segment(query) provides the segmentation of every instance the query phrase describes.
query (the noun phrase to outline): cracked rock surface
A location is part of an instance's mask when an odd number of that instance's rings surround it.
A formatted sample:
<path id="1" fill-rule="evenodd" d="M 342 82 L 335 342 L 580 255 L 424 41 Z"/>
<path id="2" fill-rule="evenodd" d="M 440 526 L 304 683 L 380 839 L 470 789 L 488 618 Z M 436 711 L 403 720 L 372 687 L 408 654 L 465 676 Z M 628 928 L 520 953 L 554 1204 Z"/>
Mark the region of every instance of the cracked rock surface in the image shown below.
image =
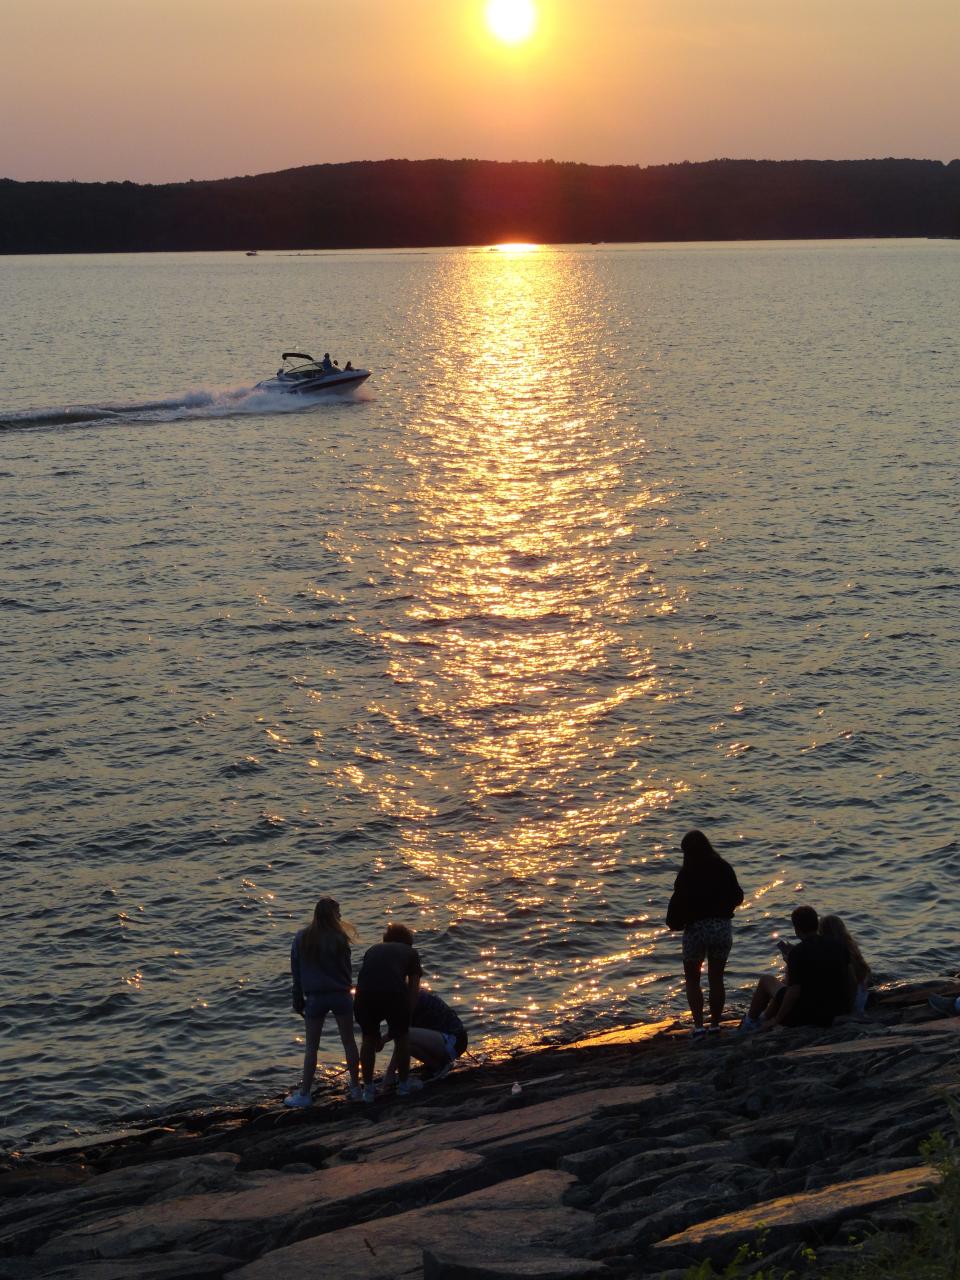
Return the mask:
<path id="1" fill-rule="evenodd" d="M 908 1229 L 912 1203 L 930 1195 L 938 1177 L 918 1153 L 930 1131 L 948 1127 L 960 1060 L 960 1020 L 928 1017 L 926 996 L 953 986 L 940 980 L 881 992 L 866 1016 L 815 1029 L 689 1038 L 676 1026 L 638 1027 L 456 1073 L 409 1101 L 388 1100 L 367 1108 L 322 1100 L 307 1112 L 288 1112 L 278 1103 L 176 1116 L 148 1130 L 9 1159 L 0 1166 L 0 1280 L 167 1280 L 229 1276 L 252 1280 L 336 1274 L 339 1280 L 501 1280 L 673 1276 L 706 1256 L 722 1266 L 745 1240 L 755 1243 L 763 1229 L 767 1254 L 803 1273 L 802 1245 L 829 1249 L 855 1231 L 896 1219 L 898 1230 Z"/>

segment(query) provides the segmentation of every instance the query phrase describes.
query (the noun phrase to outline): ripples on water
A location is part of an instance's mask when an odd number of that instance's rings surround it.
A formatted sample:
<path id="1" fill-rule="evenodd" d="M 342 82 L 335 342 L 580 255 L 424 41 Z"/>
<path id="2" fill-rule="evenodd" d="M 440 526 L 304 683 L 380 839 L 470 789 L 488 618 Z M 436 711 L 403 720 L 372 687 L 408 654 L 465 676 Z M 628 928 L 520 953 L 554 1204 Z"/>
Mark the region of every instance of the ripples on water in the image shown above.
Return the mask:
<path id="1" fill-rule="evenodd" d="M 957 478 L 953 244 L 707 246 L 234 259 L 231 255 L 2 260 L 7 307 L 0 438 L 6 734 L 0 759 L 6 818 L 0 883 L 5 909 L 0 1102 L 9 1139 L 51 1138 L 113 1119 L 280 1089 L 297 1075 L 297 1022 L 288 1012 L 287 941 L 321 892 L 334 892 L 369 946 L 391 916 L 416 927 L 431 982 L 465 1011 L 474 1044 L 488 1050 L 683 1009 L 677 942 L 661 926 L 682 832 L 697 824 L 716 838 L 748 889 L 729 970 L 732 993 L 773 964 L 771 936 L 801 897 L 847 917 L 882 977 L 951 970 L 958 962 L 949 904 L 956 878 Z M 249 396 L 282 347 L 307 343 L 375 369 L 364 398 L 279 415 Z"/>

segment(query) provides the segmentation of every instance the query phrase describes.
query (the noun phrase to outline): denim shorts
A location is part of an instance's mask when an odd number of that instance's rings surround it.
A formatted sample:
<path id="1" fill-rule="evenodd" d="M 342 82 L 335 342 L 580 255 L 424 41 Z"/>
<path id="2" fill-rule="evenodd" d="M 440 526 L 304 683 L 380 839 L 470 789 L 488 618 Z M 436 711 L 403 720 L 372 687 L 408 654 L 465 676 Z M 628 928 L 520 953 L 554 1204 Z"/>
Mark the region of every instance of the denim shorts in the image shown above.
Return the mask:
<path id="1" fill-rule="evenodd" d="M 305 999 L 304 1018 L 312 1020 L 323 1020 L 328 1013 L 333 1013 L 335 1017 L 344 1016 L 353 1016 L 353 1000 L 350 992 L 331 991 L 329 992 L 311 992 L 305 993 Z"/>
<path id="2" fill-rule="evenodd" d="M 462 1030 L 455 1034 L 447 1033 L 443 1033 L 445 1045 L 451 1063 L 461 1056 L 466 1050 L 468 1042 L 466 1032 Z"/>

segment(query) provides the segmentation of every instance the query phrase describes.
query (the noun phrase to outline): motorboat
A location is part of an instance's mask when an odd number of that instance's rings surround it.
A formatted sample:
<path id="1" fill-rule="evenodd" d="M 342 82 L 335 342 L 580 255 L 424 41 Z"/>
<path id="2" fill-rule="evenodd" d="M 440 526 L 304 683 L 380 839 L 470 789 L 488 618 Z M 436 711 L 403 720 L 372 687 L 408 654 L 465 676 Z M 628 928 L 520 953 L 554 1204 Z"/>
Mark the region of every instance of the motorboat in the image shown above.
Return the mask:
<path id="1" fill-rule="evenodd" d="M 275 376 L 255 384 L 259 390 L 282 392 L 286 394 L 311 395 L 324 392 L 349 390 L 366 380 L 371 371 L 355 368 L 349 363 L 342 369 L 335 365 L 330 365 L 327 357 L 322 363 L 306 353 L 286 352 L 281 354 L 283 363 Z"/>

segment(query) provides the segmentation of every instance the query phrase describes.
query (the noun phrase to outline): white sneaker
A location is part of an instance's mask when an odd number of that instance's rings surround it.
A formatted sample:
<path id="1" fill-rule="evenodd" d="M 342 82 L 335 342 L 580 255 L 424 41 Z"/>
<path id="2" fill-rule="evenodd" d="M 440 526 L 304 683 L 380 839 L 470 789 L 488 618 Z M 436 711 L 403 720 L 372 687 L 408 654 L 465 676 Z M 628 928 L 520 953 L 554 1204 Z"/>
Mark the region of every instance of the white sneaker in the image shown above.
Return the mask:
<path id="1" fill-rule="evenodd" d="M 374 1083 L 363 1085 L 361 1096 L 362 1103 L 371 1104 L 375 1102 L 376 1098 L 376 1092 Z"/>
<path id="2" fill-rule="evenodd" d="M 291 1108 L 305 1108 L 312 1105 L 312 1098 L 310 1094 L 299 1090 L 293 1092 L 284 1099 L 284 1105 Z"/>
<path id="3" fill-rule="evenodd" d="M 747 1033 L 757 1031 L 760 1025 L 759 1020 L 752 1019 L 749 1015 L 744 1015 L 738 1028 L 739 1033 Z"/>
<path id="4" fill-rule="evenodd" d="M 404 1081 L 398 1083 L 396 1093 L 398 1097 L 407 1097 L 414 1093 L 423 1089 L 424 1085 L 422 1080 L 417 1077 L 409 1077 Z"/>
<path id="5" fill-rule="evenodd" d="M 347 1089 L 347 1097 L 349 1101 L 355 1103 L 363 1100 L 363 1090 L 361 1084 L 350 1084 Z"/>

